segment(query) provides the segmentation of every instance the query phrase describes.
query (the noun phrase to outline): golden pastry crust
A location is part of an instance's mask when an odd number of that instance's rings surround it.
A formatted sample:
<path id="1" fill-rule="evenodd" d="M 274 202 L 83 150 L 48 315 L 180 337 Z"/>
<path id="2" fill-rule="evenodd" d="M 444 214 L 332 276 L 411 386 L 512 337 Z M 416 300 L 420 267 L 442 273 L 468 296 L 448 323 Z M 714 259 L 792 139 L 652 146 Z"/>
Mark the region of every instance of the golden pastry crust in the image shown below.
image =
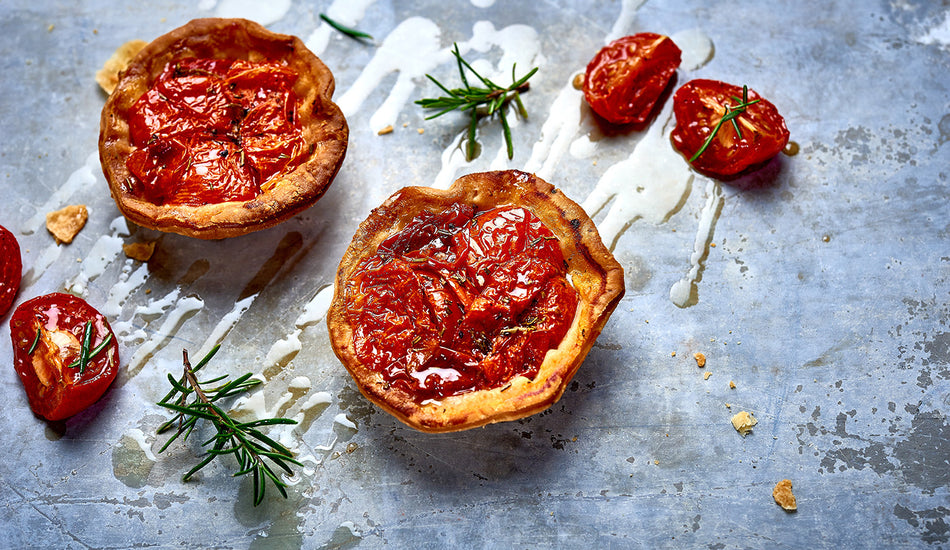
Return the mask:
<path id="1" fill-rule="evenodd" d="M 458 431 L 491 423 L 518 419 L 545 410 L 559 399 L 624 293 L 623 269 L 603 243 L 594 224 L 583 209 L 550 184 L 533 175 L 517 171 L 500 171 L 472 174 L 459 178 L 447 191 L 424 187 L 407 187 L 397 192 L 372 212 L 359 228 L 342 260 L 336 276 L 334 297 L 327 318 L 331 343 L 335 352 L 367 398 L 411 427 L 428 432 Z M 504 205 L 522 206 L 534 213 L 558 238 L 572 284 L 579 294 L 579 304 L 573 323 L 558 348 L 549 350 L 534 380 L 518 375 L 507 385 L 418 403 L 411 394 L 387 384 L 382 375 L 369 369 L 358 360 L 353 340 L 354 329 L 346 319 L 345 285 L 361 261 L 375 253 L 380 243 L 423 211 L 438 212 L 457 202 L 474 205 L 481 211 Z"/>
<path id="2" fill-rule="evenodd" d="M 297 37 L 273 33 L 256 23 L 241 19 L 196 19 L 156 39 L 141 50 L 121 75 L 119 83 L 106 102 L 101 116 L 99 146 L 100 160 L 113 197 L 122 213 L 133 222 L 146 227 L 206 239 L 233 237 L 272 226 L 293 216 L 314 204 L 324 193 L 340 168 L 347 148 L 348 128 L 342 111 L 331 100 L 335 85 L 332 73 Z M 169 61 L 184 57 L 195 57 L 248 60 L 253 62 L 282 61 L 299 75 L 292 88 L 298 99 L 298 114 L 303 139 L 309 146 L 308 158 L 293 171 L 272 179 L 262 186 L 262 193 L 251 200 L 225 202 L 198 206 L 154 204 L 132 193 L 129 183 L 132 176 L 125 164 L 132 149 L 128 118 L 132 106 L 152 85 Z"/>

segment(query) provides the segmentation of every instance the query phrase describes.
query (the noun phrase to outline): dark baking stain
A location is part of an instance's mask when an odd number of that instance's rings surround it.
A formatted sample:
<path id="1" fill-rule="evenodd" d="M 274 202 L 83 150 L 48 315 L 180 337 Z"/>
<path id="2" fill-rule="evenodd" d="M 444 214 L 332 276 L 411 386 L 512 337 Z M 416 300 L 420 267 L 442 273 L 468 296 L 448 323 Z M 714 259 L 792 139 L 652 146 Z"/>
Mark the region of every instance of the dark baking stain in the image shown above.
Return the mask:
<path id="1" fill-rule="evenodd" d="M 861 470 L 868 469 L 880 475 L 898 473 L 905 482 L 915 486 L 927 494 L 933 495 L 937 488 L 950 486 L 950 469 L 947 462 L 950 455 L 950 427 L 945 416 L 938 411 L 920 411 L 917 405 L 908 404 L 904 410 L 912 416 L 910 429 L 905 438 L 892 442 L 888 438 L 864 437 L 847 432 L 847 421 L 856 415 L 856 411 L 841 412 L 836 416 L 834 430 L 811 422 L 798 426 L 798 439 L 803 447 L 810 444 L 804 441 L 805 433 L 809 436 L 831 436 L 834 448 L 824 452 L 817 472 L 824 474 L 839 473 L 850 469 Z M 902 431 L 900 424 L 902 417 L 897 415 L 891 422 L 889 433 L 896 434 Z M 889 411 L 894 412 L 896 408 L 889 405 Z"/>
<path id="2" fill-rule="evenodd" d="M 920 536 L 922 541 L 928 544 L 943 543 L 950 542 L 950 525 L 948 525 L 948 517 L 950 517 L 950 509 L 944 506 L 918 511 L 913 510 L 896 503 L 892 513 L 898 518 L 903 520 L 913 527 L 921 531 Z"/>
<path id="3" fill-rule="evenodd" d="M 912 421 L 912 427 L 908 439 L 895 445 L 893 455 L 903 467 L 901 471 L 905 480 L 922 489 L 924 493 L 932 495 L 937 487 L 950 487 L 950 466 L 947 461 L 950 456 L 950 427 L 945 416 L 936 411 L 917 412 Z"/>

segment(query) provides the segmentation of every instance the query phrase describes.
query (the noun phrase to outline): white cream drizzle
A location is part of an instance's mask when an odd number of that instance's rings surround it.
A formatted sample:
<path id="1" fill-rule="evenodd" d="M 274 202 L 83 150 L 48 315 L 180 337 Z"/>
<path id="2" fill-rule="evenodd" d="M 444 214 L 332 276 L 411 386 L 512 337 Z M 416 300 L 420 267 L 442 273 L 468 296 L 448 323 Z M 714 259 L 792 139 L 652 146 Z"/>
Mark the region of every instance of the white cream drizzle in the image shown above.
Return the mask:
<path id="1" fill-rule="evenodd" d="M 605 38 L 605 45 L 628 34 L 628 30 L 631 26 L 636 17 L 638 10 L 647 0 L 623 0 L 621 7 L 621 11 L 612 28 Z"/>
<path id="2" fill-rule="evenodd" d="M 518 78 L 526 73 L 530 68 L 543 65 L 544 57 L 540 48 L 540 41 L 536 30 L 526 25 L 513 25 L 497 30 L 491 22 L 479 21 L 473 25 L 473 34 L 471 40 L 458 43 L 459 51 L 463 56 L 471 50 L 486 52 L 496 45 L 502 50 L 502 56 L 495 65 L 482 58 L 474 60 L 466 58 L 480 74 L 500 84 L 510 82 L 512 66 L 521 67 L 523 71 L 517 71 Z M 467 129 L 461 131 L 441 155 L 442 164 L 439 172 L 435 177 L 432 187 L 439 189 L 448 188 L 461 170 L 471 167 L 476 161 L 466 161 L 463 142 L 467 139 Z M 508 169 L 509 165 L 506 145 L 502 139 L 496 154 L 489 163 L 489 169 L 494 170 Z M 510 114 L 507 119 L 512 129 L 520 125 L 520 117 Z M 494 131 L 500 132 L 496 125 L 484 119 L 479 124 L 479 128 L 490 124 Z M 448 60 L 452 59 L 449 48 L 441 52 L 448 55 L 443 57 Z M 534 77 L 533 82 L 537 83 L 540 78 L 540 73 Z"/>
<path id="3" fill-rule="evenodd" d="M 398 72 L 397 79 L 387 98 L 370 118 L 370 129 L 375 132 L 386 126 L 395 124 L 398 113 L 407 102 L 415 89 L 414 79 L 420 78 L 443 62 L 448 60 L 448 50 L 442 49 L 440 43 L 441 30 L 433 21 L 422 17 L 410 17 L 394 28 L 377 49 L 373 57 L 348 90 L 336 102 L 347 118 L 354 115 L 369 95 L 389 73 Z"/>
<path id="4" fill-rule="evenodd" d="M 147 459 L 153 462 L 157 461 L 156 455 L 152 452 L 151 447 L 144 432 L 137 428 L 131 428 L 124 435 L 136 443 L 143 454 Z"/>
<path id="5" fill-rule="evenodd" d="M 668 102 L 628 158 L 609 167 L 582 206 L 589 215 L 594 216 L 612 200 L 608 213 L 598 226 L 603 241 L 613 250 L 620 235 L 630 224 L 641 218 L 655 224 L 662 223 L 680 209 L 688 196 L 693 174 L 682 158 L 669 144 L 667 125 L 672 115 L 672 103 Z"/>
<path id="6" fill-rule="evenodd" d="M 201 346 L 194 357 L 203 357 L 210 352 L 213 347 L 221 343 L 224 339 L 236 325 L 240 318 L 250 307 L 258 296 L 257 293 L 236 302 L 229 313 L 224 315 L 212 330 L 208 337 Z"/>
<path id="7" fill-rule="evenodd" d="M 208 10 L 214 9 L 216 17 L 235 18 L 243 18 L 255 21 L 265 26 L 280 20 L 286 15 L 292 5 L 291 0 L 268 0 L 263 2 L 256 0 L 222 0 L 218 3 L 213 1 L 203 0 L 199 6 Z"/>
<path id="8" fill-rule="evenodd" d="M 338 413 L 334 418 L 334 423 L 348 429 L 353 430 L 358 430 L 357 425 L 351 420 L 343 413 Z"/>
<path id="9" fill-rule="evenodd" d="M 125 217 L 119 216 L 113 220 L 110 226 L 110 234 L 100 236 L 83 261 L 80 271 L 67 286 L 69 292 L 81 297 L 86 296 L 88 284 L 103 274 L 108 266 L 112 264 L 122 252 L 123 237 L 127 237 L 131 234 Z"/>
<path id="10" fill-rule="evenodd" d="M 31 235 L 41 227 L 45 225 L 46 213 L 59 209 L 68 204 L 69 199 L 78 191 L 84 188 L 95 185 L 97 180 L 97 175 L 101 170 L 99 160 L 98 151 L 95 151 L 86 157 L 85 163 L 68 177 L 66 182 L 52 193 L 49 198 L 42 206 L 38 207 L 37 212 L 22 225 L 21 232 L 25 235 Z"/>
<path id="11" fill-rule="evenodd" d="M 294 322 L 295 329 L 284 338 L 274 343 L 268 352 L 265 359 L 265 373 L 275 366 L 283 367 L 298 354 L 302 347 L 300 336 L 306 328 L 317 323 L 325 317 L 332 300 L 334 289 L 333 285 L 329 285 L 320 290 L 305 306 L 303 311 Z"/>
<path id="12" fill-rule="evenodd" d="M 364 16 L 367 9 L 376 0 L 334 0 L 325 12 L 328 17 L 344 25 L 355 28 Z M 313 31 L 305 41 L 305 45 L 316 55 L 320 56 L 327 48 L 330 38 L 336 31 L 323 21 L 318 28 Z"/>
<path id="13" fill-rule="evenodd" d="M 578 131 L 581 120 L 581 105 L 584 100 L 582 91 L 575 89 L 572 82 L 573 75 L 561 89 L 550 108 L 548 116 L 542 126 L 541 135 L 534 145 L 531 156 L 525 164 L 525 171 L 535 174 L 545 180 L 553 179 L 554 170 L 563 155 L 569 148 L 572 140 Z"/>
<path id="14" fill-rule="evenodd" d="M 148 336 L 146 340 L 134 353 L 128 362 L 128 377 L 133 377 L 141 370 L 145 363 L 156 352 L 166 346 L 169 341 L 174 338 L 183 322 L 189 317 L 204 307 L 204 302 L 196 296 L 188 296 L 176 301 L 169 301 L 168 305 L 176 306 L 164 315 L 164 320 L 159 328 Z M 119 330 L 115 330 L 117 337 L 119 336 Z"/>
<path id="15" fill-rule="evenodd" d="M 481 8 L 487 8 L 492 6 L 495 4 L 495 0 L 471 0 L 471 4 L 476 7 Z"/>
<path id="16" fill-rule="evenodd" d="M 708 179 L 706 188 L 707 200 L 701 212 L 697 232 L 694 240 L 693 249 L 689 259 L 690 267 L 685 277 L 673 284 L 670 290 L 670 299 L 677 307 L 684 308 L 695 304 L 698 296 L 697 283 L 702 272 L 712 238 L 716 220 L 724 202 L 721 185 L 714 180 Z"/>
<path id="17" fill-rule="evenodd" d="M 148 279 L 149 272 L 146 264 L 142 263 L 133 270 L 136 261 L 127 258 L 121 269 L 118 279 L 110 288 L 109 294 L 106 303 L 100 310 L 107 318 L 116 319 L 121 313 L 122 307 L 128 299 L 131 293 L 143 286 Z"/>
<path id="18" fill-rule="evenodd" d="M 23 275 L 21 286 L 24 290 L 36 283 L 46 272 L 53 263 L 61 256 L 63 248 L 54 242 L 43 249 L 36 259 L 31 262 L 31 266 Z"/>
<path id="19" fill-rule="evenodd" d="M 675 33 L 671 37 L 674 43 L 681 49 L 682 53 L 680 70 L 691 71 L 699 69 L 711 60 L 714 54 L 714 46 L 711 39 L 705 32 L 700 29 L 690 29 Z"/>

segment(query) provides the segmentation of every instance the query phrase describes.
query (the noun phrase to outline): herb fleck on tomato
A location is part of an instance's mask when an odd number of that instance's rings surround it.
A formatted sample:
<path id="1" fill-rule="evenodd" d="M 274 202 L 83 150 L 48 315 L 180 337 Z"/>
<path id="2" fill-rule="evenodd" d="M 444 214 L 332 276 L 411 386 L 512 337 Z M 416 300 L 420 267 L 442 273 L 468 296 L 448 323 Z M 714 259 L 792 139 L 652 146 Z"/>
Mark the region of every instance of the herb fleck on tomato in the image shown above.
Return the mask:
<path id="1" fill-rule="evenodd" d="M 584 84 L 584 92 L 587 102 L 597 115 L 614 124 L 642 124 L 649 119 L 657 102 L 663 93 L 681 62 L 681 50 L 668 36 L 652 33 L 641 33 L 618 39 L 600 50 L 588 64 Z"/>
<path id="2" fill-rule="evenodd" d="M 82 299 L 68 294 L 53 293 L 28 300 L 18 307 L 11 318 L 10 325 L 14 354 L 14 367 L 22 382 L 33 412 L 49 420 L 61 420 L 72 416 L 93 404 L 104 394 L 117 375 L 119 363 L 117 342 L 106 318 Z"/>

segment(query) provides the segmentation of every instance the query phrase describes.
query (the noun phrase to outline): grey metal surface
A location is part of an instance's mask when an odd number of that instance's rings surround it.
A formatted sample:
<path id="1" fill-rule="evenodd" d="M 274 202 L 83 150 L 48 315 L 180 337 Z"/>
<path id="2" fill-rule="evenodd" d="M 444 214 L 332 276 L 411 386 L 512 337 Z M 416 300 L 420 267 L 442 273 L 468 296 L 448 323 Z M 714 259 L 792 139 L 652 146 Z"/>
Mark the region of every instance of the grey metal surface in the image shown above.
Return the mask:
<path id="1" fill-rule="evenodd" d="M 716 185 L 698 176 L 668 221 L 633 220 L 617 240 L 614 251 L 626 270 L 628 292 L 567 392 L 551 410 L 521 421 L 438 437 L 414 432 L 364 401 L 331 352 L 324 321 L 294 325 L 316 293 L 327 286 L 356 226 L 376 204 L 405 184 L 430 184 L 441 170 L 441 156 L 465 125 L 460 118 L 425 122 L 411 101 L 400 108 L 394 134 L 377 137 L 369 119 L 389 95 L 397 75 L 386 76 L 351 117 L 350 151 L 338 179 L 317 206 L 274 229 L 227 241 L 205 242 L 133 228 L 121 241 L 159 240 L 145 279 L 111 319 L 142 332 L 122 338 L 123 370 L 111 391 L 93 408 L 63 423 L 47 423 L 31 415 L 6 342 L 0 354 L 0 546 L 74 548 L 163 547 L 271 548 L 482 547 L 685 547 L 724 548 L 950 547 L 950 208 L 947 203 L 950 150 L 950 9 L 931 1 L 761 2 L 506 2 L 377 2 L 365 4 L 357 26 L 377 36 L 375 47 L 332 34 L 321 57 L 336 74 L 338 98 L 352 87 L 385 37 L 410 16 L 425 17 L 441 30 L 440 47 L 471 38 L 475 21 L 490 21 L 498 30 L 518 23 L 536 30 L 545 62 L 525 100 L 532 117 L 517 126 L 515 168 L 527 163 L 563 84 L 586 64 L 627 8 L 626 32 L 702 30 L 716 45 L 712 60 L 679 80 L 699 76 L 749 84 L 779 106 L 800 149 L 738 185 L 721 185 L 722 201 L 692 307 L 673 305 L 669 288 L 687 273 L 705 203 Z M 228 3 L 5 1 L 0 6 L 0 189 L 0 222 L 20 238 L 27 277 L 18 302 L 88 277 L 86 299 L 98 307 L 140 267 L 118 256 L 95 273 L 96 247 L 118 215 L 94 158 L 103 96 L 92 76 L 117 46 L 132 38 L 150 39 L 191 19 L 228 9 Z M 306 413 L 292 444 L 309 460 L 286 501 L 272 494 L 260 508 L 251 507 L 248 482 L 232 480 L 227 462 L 184 485 L 179 478 L 195 460 L 196 446 L 177 447 L 160 455 L 154 429 L 167 416 L 154 406 L 184 347 L 199 348 L 239 300 L 250 298 L 249 306 L 224 334 L 218 372 L 262 372 L 273 344 L 296 334 L 303 347 L 292 359 L 268 372 L 265 405 L 272 409 L 296 377 L 307 382 L 279 413 Z M 592 157 L 564 153 L 549 180 L 579 202 L 643 137 L 638 133 L 601 138 Z M 45 230 L 26 227 L 72 178 L 83 180 L 63 202 L 89 205 L 90 224 L 45 267 L 37 268 L 56 247 Z M 291 1 L 270 28 L 308 38 L 331 3 Z M 792 479 L 800 510 L 787 514 L 772 501 L 771 487 L 782 478 Z M 760 423 L 743 439 L 729 423 L 737 410 L 751 411 Z M 498 148 L 497 125 L 480 129 L 487 149 Z M 144 345 L 155 349 L 138 370 L 127 366 Z M 410 101 L 436 91 L 418 77 Z M 472 55 L 498 64 L 500 50 L 495 48 Z M 433 72 L 452 79 L 453 65 L 443 62 Z M 493 153 L 465 170 L 487 170 Z M 708 366 L 698 369 L 692 353 L 705 352 Z"/>

